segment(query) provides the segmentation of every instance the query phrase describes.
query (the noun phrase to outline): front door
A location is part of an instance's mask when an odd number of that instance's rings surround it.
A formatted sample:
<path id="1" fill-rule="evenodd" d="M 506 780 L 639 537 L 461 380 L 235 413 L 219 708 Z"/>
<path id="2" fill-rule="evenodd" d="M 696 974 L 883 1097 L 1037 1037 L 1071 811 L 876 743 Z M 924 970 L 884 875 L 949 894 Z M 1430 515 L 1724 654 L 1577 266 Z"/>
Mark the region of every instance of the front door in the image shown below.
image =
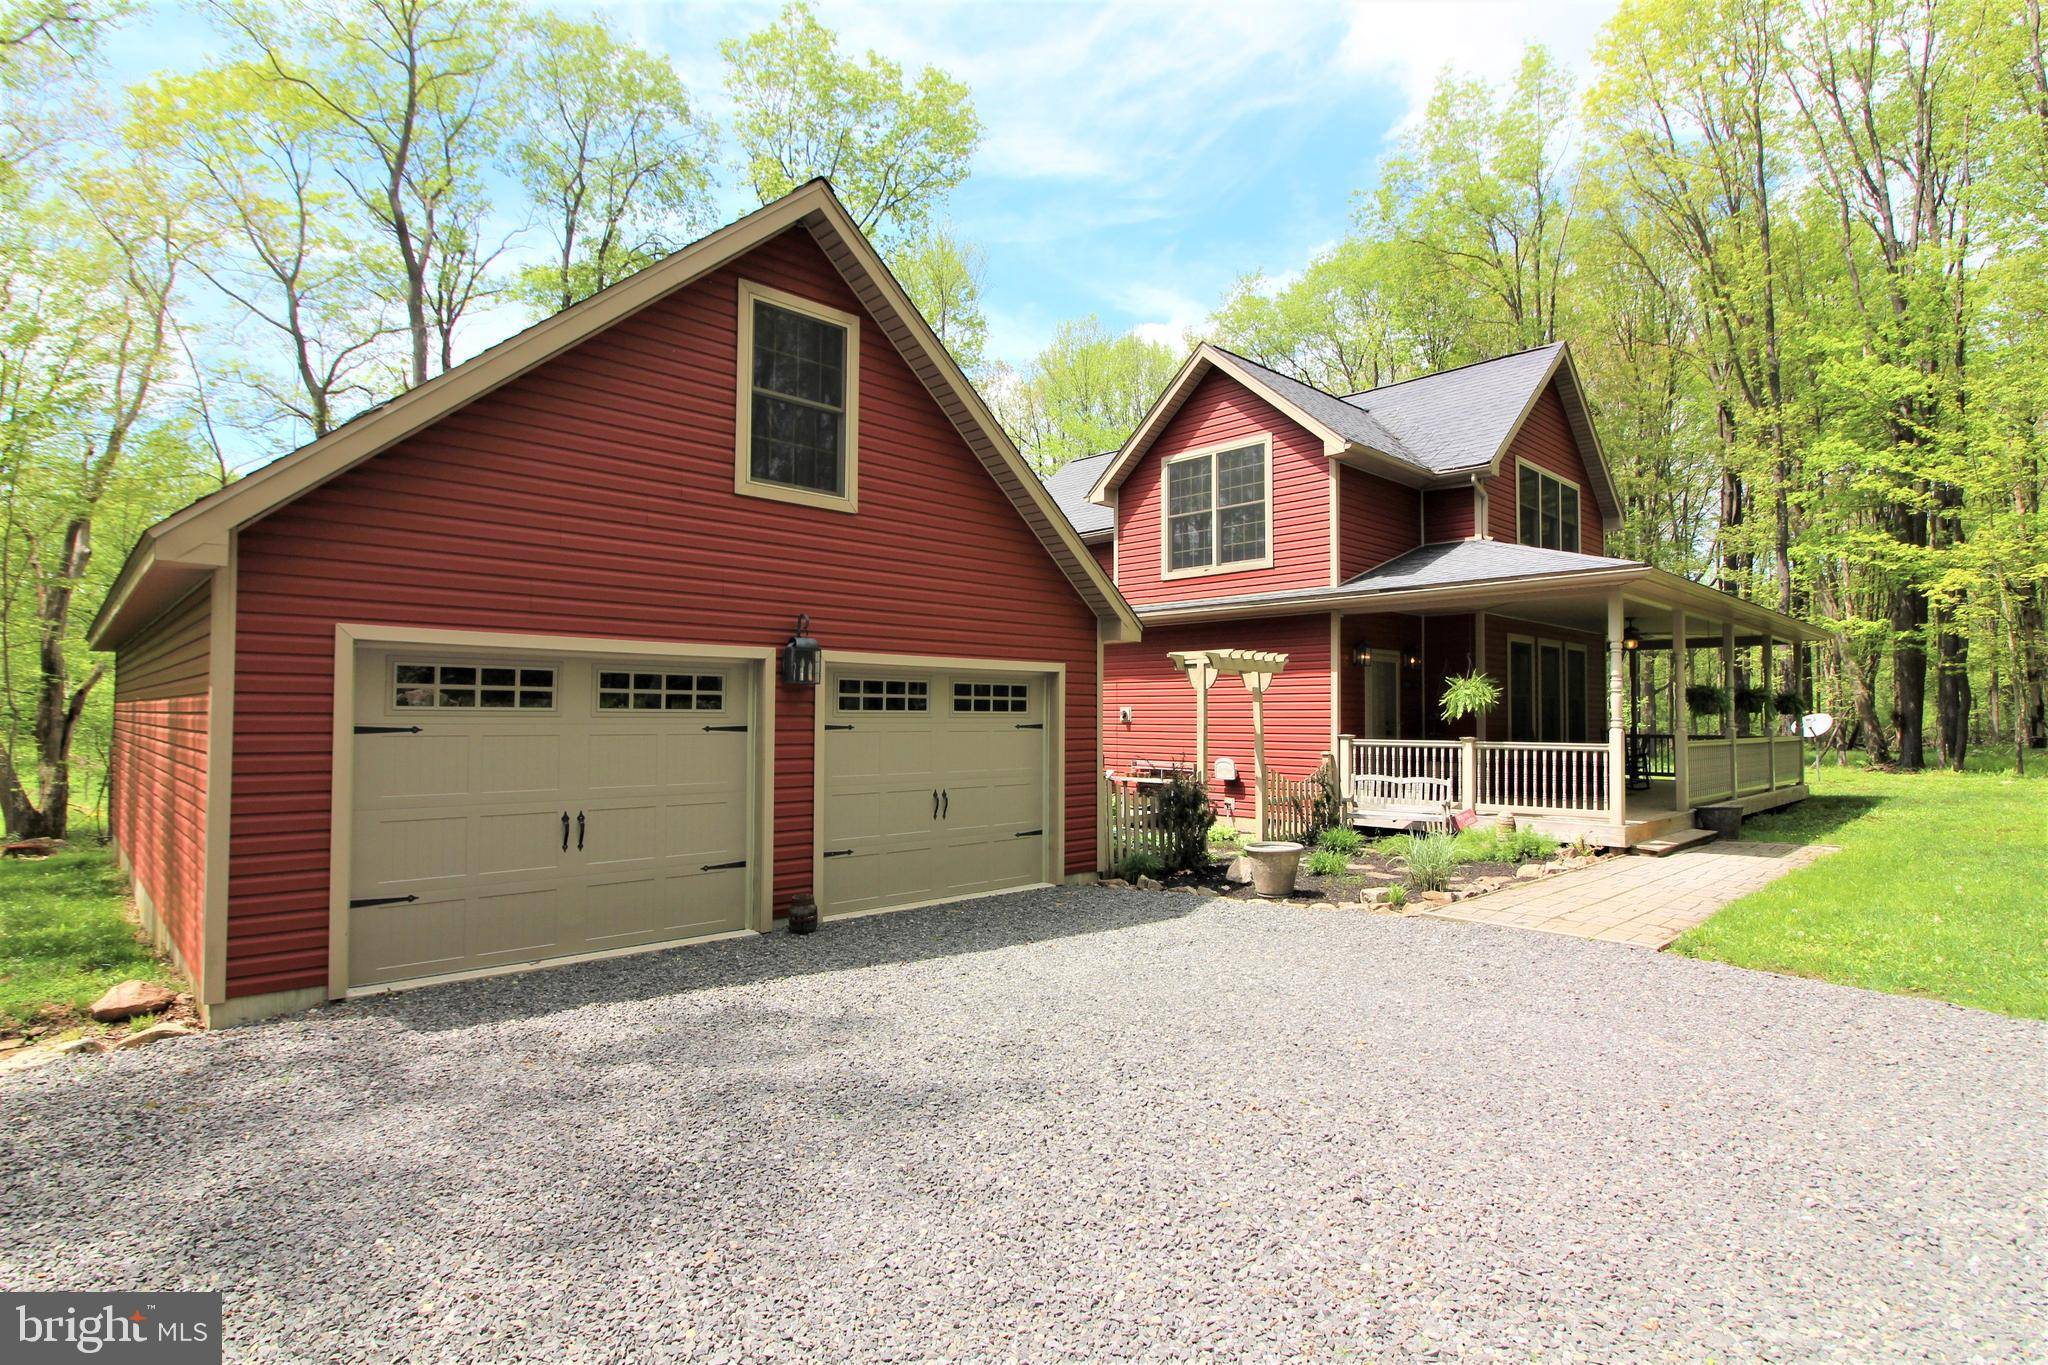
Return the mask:
<path id="1" fill-rule="evenodd" d="M 1365 737 L 1376 739 L 1393 739 L 1398 737 L 1399 724 L 1396 664 L 1390 660 L 1376 660 L 1365 667 Z"/>

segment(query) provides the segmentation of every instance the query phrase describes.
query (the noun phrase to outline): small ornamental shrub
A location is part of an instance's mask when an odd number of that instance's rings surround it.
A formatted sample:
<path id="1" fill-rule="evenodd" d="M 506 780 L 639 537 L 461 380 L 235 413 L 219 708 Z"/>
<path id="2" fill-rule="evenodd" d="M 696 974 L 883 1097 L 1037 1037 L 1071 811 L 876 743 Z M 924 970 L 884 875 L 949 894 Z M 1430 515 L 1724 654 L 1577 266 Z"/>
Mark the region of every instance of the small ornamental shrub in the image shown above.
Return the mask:
<path id="1" fill-rule="evenodd" d="M 1415 892 L 1440 892 L 1448 889 L 1458 861 L 1453 838 L 1432 833 L 1413 840 L 1406 861 L 1406 885 Z"/>
<path id="2" fill-rule="evenodd" d="M 1234 824 L 1219 822 L 1211 827 L 1207 836 L 1209 844 L 1235 846 L 1241 843 L 1243 837 L 1241 832 Z"/>
<path id="3" fill-rule="evenodd" d="M 1123 880 L 1135 883 L 1140 877 L 1160 878 L 1164 872 L 1164 865 L 1160 858 L 1149 852 L 1129 853 L 1115 869 L 1115 875 Z"/>
<path id="4" fill-rule="evenodd" d="M 1364 846 L 1364 836 L 1355 829 L 1339 827 L 1323 831 L 1316 841 L 1319 850 L 1328 850 L 1348 857 L 1358 852 Z"/>
<path id="5" fill-rule="evenodd" d="M 1404 906 L 1407 898 L 1406 890 L 1401 884 L 1397 883 L 1387 887 L 1384 902 L 1388 907 L 1397 908 Z"/>
<path id="6" fill-rule="evenodd" d="M 1205 784 L 1198 776 L 1178 772 L 1156 791 L 1155 806 L 1164 840 L 1163 858 L 1171 872 L 1205 867 L 1210 859 L 1207 850 L 1209 834 L 1216 822 Z"/>
<path id="7" fill-rule="evenodd" d="M 1555 840 L 1534 830 L 1518 829 L 1501 841 L 1506 860 L 1519 864 L 1544 860 L 1557 853 L 1558 845 Z"/>
<path id="8" fill-rule="evenodd" d="M 1343 853 L 1327 848 L 1318 848 L 1308 852 L 1302 865 L 1309 874 L 1319 877 L 1330 877 L 1341 876 L 1349 870 L 1349 860 Z"/>

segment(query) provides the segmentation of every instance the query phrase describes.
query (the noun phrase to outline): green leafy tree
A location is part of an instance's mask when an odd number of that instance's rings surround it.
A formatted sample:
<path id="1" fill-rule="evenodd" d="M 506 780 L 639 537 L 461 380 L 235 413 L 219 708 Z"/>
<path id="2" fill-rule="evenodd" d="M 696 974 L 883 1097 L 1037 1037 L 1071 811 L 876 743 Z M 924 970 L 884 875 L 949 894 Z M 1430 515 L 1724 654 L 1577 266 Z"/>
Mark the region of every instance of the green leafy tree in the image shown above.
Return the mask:
<path id="1" fill-rule="evenodd" d="M 987 256 L 979 247 L 958 237 L 950 227 L 942 225 L 891 253 L 890 268 L 932 328 L 970 377 L 981 378 L 986 364 L 987 325 L 981 302 Z"/>
<path id="2" fill-rule="evenodd" d="M 900 65 L 871 51 L 860 61 L 841 55 L 833 32 L 820 23 L 808 4 L 793 0 L 770 25 L 745 37 L 722 43 L 728 91 L 736 108 L 732 127 L 738 150 L 737 170 L 762 203 L 777 198 L 811 178 L 827 177 L 863 231 L 889 247 L 918 234 L 947 195 L 965 179 L 983 130 L 964 83 L 929 65 L 910 83 Z"/>
<path id="3" fill-rule="evenodd" d="M 699 115 L 671 63 L 626 41 L 605 20 L 579 21 L 544 11 L 528 19 L 532 31 L 520 65 L 521 123 L 511 150 L 521 183 L 556 246 L 554 260 L 523 272 L 520 293 L 547 310 L 563 308 L 614 283 L 687 240 L 705 222 L 714 131 Z"/>
<path id="4" fill-rule="evenodd" d="M 1129 436 L 1179 368 L 1180 358 L 1171 348 L 1130 334 L 1112 335 L 1095 316 L 1060 325 L 1053 339 L 1020 374 L 1009 372 L 998 375 L 993 387 L 997 412 L 1016 441 L 1041 472 L 1050 472 L 1072 459 L 1115 449 Z"/>

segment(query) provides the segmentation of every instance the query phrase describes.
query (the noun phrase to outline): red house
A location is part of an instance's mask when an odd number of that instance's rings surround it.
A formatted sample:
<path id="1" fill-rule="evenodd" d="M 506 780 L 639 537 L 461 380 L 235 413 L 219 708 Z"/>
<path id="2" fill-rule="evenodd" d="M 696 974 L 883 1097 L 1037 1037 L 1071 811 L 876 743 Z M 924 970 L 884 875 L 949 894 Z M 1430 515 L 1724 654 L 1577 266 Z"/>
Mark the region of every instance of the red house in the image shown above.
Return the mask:
<path id="1" fill-rule="evenodd" d="M 1137 637 L 1134 615 L 830 191 L 816 181 L 164 520 L 137 544 L 89 635 L 116 656 L 113 835 L 148 921 L 193 978 L 209 1023 L 248 1019 L 366 990 L 766 930 L 796 897 L 814 897 L 831 917 L 1091 876 L 1097 864 L 1099 645 Z"/>
<path id="2" fill-rule="evenodd" d="M 1143 782 L 1199 762 L 1220 808 L 1249 827 L 1259 806 L 1249 694 L 1229 675 L 1209 685 L 1206 752 L 1198 752 L 1195 685 L 1230 650 L 1285 655 L 1264 697 L 1264 761 L 1270 774 L 1300 780 L 1330 761 L 1353 818 L 1362 825 L 1397 824 L 1418 806 L 1520 817 L 1565 836 L 1621 847 L 1692 826 L 1694 806 L 1734 800 L 1753 810 L 1801 797 L 1801 744 L 1778 715 L 1770 681 L 1787 674 L 1785 649 L 1818 635 L 1802 622 L 1602 550 L 1621 508 L 1569 350 L 1558 344 L 1346 396 L 1328 394 L 1212 345 L 1194 353 L 1122 449 L 1068 465 L 1047 484 L 1145 625 L 1143 640 L 1106 648 L 1102 712 L 1105 758 L 1113 779 Z M 1479 670 L 1504 687 L 1504 702 L 1483 717 L 1446 723 L 1439 709 L 1445 678 Z M 1684 699 L 1691 683 L 1721 687 L 1720 710 L 1695 715 Z"/>

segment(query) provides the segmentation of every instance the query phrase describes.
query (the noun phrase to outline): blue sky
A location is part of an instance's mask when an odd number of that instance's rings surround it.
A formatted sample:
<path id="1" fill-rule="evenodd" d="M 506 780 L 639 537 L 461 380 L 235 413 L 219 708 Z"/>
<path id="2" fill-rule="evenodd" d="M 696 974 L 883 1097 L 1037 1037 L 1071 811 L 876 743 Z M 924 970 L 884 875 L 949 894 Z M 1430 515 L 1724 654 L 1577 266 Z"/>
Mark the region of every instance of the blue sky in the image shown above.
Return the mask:
<path id="1" fill-rule="evenodd" d="M 951 221 L 988 254 L 985 300 L 994 357 L 1022 364 L 1063 320 L 1096 312 L 1109 326 L 1173 340 L 1211 308 L 1234 278 L 1255 270 L 1282 278 L 1346 231 L 1356 191 L 1371 184 L 1377 163 L 1444 67 L 1497 79 L 1512 70 L 1525 40 L 1540 39 L 1580 71 L 1611 0 L 1294 3 L 886 3 L 815 1 L 820 17 L 852 52 L 874 48 L 912 68 L 935 63 L 968 83 L 987 131 L 971 177 L 949 203 Z M 667 54 L 714 119 L 726 111 L 718 41 L 766 23 L 777 3 L 560 5 L 564 10 L 602 9 L 642 44 Z M 162 67 L 198 65 L 219 45 L 207 26 L 188 10 L 165 7 L 127 29 L 112 48 L 115 78 L 130 81 Z M 488 345 L 504 327 L 483 323 L 467 349 Z M 734 191 L 720 207 L 722 220 L 751 206 Z"/>

